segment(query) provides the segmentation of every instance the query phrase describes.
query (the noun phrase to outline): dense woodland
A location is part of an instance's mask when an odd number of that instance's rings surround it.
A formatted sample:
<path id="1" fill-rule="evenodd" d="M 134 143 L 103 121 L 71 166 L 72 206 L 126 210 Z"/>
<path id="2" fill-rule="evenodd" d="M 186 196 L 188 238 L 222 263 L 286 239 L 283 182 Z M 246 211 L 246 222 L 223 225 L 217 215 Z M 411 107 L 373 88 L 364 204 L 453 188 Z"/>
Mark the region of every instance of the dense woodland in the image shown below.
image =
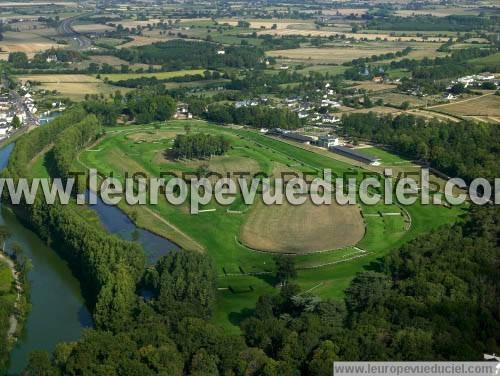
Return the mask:
<path id="1" fill-rule="evenodd" d="M 462 15 L 452 15 L 441 17 L 426 15 L 416 15 L 418 16 L 406 17 L 391 16 L 373 19 L 367 24 L 367 28 L 372 29 L 404 31 L 466 31 L 488 29 L 497 25 L 499 21 L 498 17 L 482 17 Z"/>
<path id="2" fill-rule="evenodd" d="M 23 202 L 19 205 L 12 205 L 13 210 L 25 224 L 36 232 L 43 240 L 52 245 L 69 264 L 75 274 L 79 278 L 89 306 L 93 308 L 95 322 L 97 327 L 116 328 L 125 328 L 124 318 L 131 308 L 131 298 L 135 300 L 135 286 L 143 274 L 145 263 L 145 259 L 142 249 L 138 244 L 126 241 L 110 234 L 102 228 L 89 223 L 73 205 L 63 205 L 56 203 L 48 206 L 43 198 L 43 192 L 39 190 L 32 206 Z M 17 141 L 3 175 L 17 179 L 21 177 L 30 177 L 28 167 L 31 160 L 46 147 L 54 142 L 57 146 L 49 155 L 53 161 L 51 171 L 53 177 L 64 177 L 68 175 L 69 162 L 86 145 L 100 135 L 102 129 L 97 124 L 94 116 L 77 107 L 66 112 L 48 125 L 34 130 Z M 6 196 L 2 199 L 8 203 L 10 198 Z"/>
<path id="3" fill-rule="evenodd" d="M 272 108 L 262 105 L 242 107 L 236 108 L 235 106 L 227 105 L 214 104 L 209 106 L 205 116 L 208 120 L 218 123 L 226 124 L 230 123 L 248 125 L 254 127 L 259 127 L 274 128 L 278 127 L 286 129 L 294 129 L 301 126 L 301 122 L 296 113 L 284 108 Z"/>
<path id="4" fill-rule="evenodd" d="M 96 96 L 88 96 L 83 103 L 85 110 L 90 113 L 95 114 L 103 125 L 110 126 L 116 125 L 118 115 L 125 114 L 127 119 L 139 124 L 146 124 L 155 121 L 164 121 L 171 118 L 176 109 L 176 102 L 171 96 L 167 94 L 164 88 L 158 86 L 154 86 L 146 89 L 139 89 L 129 92 L 124 96 L 119 92 L 115 93 L 110 100 Z"/>
<path id="5" fill-rule="evenodd" d="M 59 345 L 52 356 L 42 352 L 32 353 L 27 371 L 30 375 L 130 374 L 207 375 L 331 375 L 332 360 L 437 360 L 481 360 L 484 352 L 499 352 L 500 319 L 498 311 L 499 291 L 498 267 L 500 228 L 500 213 L 497 207 L 479 207 L 473 209 L 461 224 L 441 229 L 410 242 L 356 277 L 350 284 L 343 301 L 322 300 L 309 294 L 298 295 L 299 288 L 289 281 L 275 296 L 261 296 L 251 317 L 242 322 L 243 337 L 230 334 L 201 317 L 209 313 L 215 294 L 214 270 L 204 255 L 188 252 L 178 252 L 167 255 L 146 276 L 144 284 L 154 290 L 154 297 L 147 301 L 136 299 L 126 330 L 91 330 L 78 342 Z"/>
<path id="6" fill-rule="evenodd" d="M 370 140 L 390 146 L 400 153 L 410 158 L 428 162 L 433 167 L 453 177 L 460 177 L 469 182 L 477 177 L 483 177 L 491 181 L 500 175 L 500 167 L 498 163 L 500 156 L 500 130 L 497 126 L 484 123 L 480 124 L 464 121 L 457 123 L 443 123 L 435 120 L 428 122 L 421 118 L 410 115 L 400 115 L 396 117 L 386 116 L 378 116 L 372 112 L 367 114 L 352 114 L 343 116 L 342 129 L 345 133 L 352 137 Z"/>
<path id="7" fill-rule="evenodd" d="M 185 158 L 189 159 L 194 158 L 205 158 L 213 156 L 225 154 L 229 147 L 229 142 L 223 135 L 214 135 L 202 133 L 189 133 L 185 135 L 179 133 L 174 140 L 172 149 L 168 151 L 176 158 Z"/>
<path id="8" fill-rule="evenodd" d="M 223 67 L 249 68 L 258 66 L 263 63 L 264 54 L 262 50 L 251 46 L 236 46 L 226 47 L 223 55 L 216 52 L 221 49 L 217 44 L 203 41 L 193 41 L 173 40 L 171 41 L 155 43 L 151 45 L 125 49 L 120 49 L 115 52 L 117 57 L 121 58 L 131 63 L 139 63 L 160 65 L 165 69 L 176 70 L 174 69 L 203 68 L 213 69 Z"/>

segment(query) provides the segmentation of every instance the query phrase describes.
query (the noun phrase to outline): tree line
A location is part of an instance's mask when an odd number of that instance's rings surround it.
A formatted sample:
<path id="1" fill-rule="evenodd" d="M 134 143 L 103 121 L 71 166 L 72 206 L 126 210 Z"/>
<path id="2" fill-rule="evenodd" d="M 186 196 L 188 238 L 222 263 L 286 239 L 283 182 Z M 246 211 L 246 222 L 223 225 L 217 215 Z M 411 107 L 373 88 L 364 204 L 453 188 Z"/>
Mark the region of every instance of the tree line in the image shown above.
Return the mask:
<path id="1" fill-rule="evenodd" d="M 354 114 L 344 115 L 342 119 L 342 131 L 351 137 L 360 138 L 387 145 L 397 152 L 410 158 L 428 162 L 433 167 L 451 176 L 461 177 L 469 182 L 475 178 L 480 177 L 492 180 L 500 175 L 500 168 L 497 162 L 500 155 L 500 150 L 498 146 L 500 141 L 500 129 L 490 124 L 477 124 L 467 121 L 462 121 L 458 123 L 445 123 L 434 120 L 427 122 L 423 119 L 412 115 L 386 116 L 378 116 L 372 112 L 367 114 Z"/>
<path id="2" fill-rule="evenodd" d="M 93 312 L 96 327 L 108 328 L 125 327 L 126 318 L 135 300 L 135 286 L 143 274 L 145 263 L 145 256 L 140 246 L 136 243 L 126 241 L 110 234 L 101 227 L 88 222 L 73 204 L 65 205 L 56 202 L 52 205 L 48 205 L 43 198 L 43 192 L 39 190 L 32 206 L 23 201 L 18 205 L 12 205 L 12 209 L 21 220 L 59 253 L 69 264 L 73 272 L 79 279 L 88 304 Z M 52 177 L 65 177 L 77 153 L 100 134 L 100 129 L 93 115 L 88 115 L 83 108 L 77 107 L 67 111 L 47 125 L 36 129 L 17 140 L 3 176 L 13 177 L 16 181 L 21 177 L 31 179 L 31 173 L 28 168 L 29 162 L 45 148 L 54 142 L 57 146 L 52 149 L 52 165 L 49 169 Z M 9 204 L 8 193 L 4 193 L 3 201 Z"/>
<path id="3" fill-rule="evenodd" d="M 373 18 L 367 25 L 368 29 L 388 30 L 399 31 L 466 31 L 488 29 L 498 24 L 499 20 L 499 16 L 483 17 L 464 15 L 451 15 L 443 17 L 428 15 L 418 15 L 406 17 L 394 16 L 392 15 L 387 17 Z"/>
<path id="4" fill-rule="evenodd" d="M 80 341 L 59 344 L 51 356 L 45 352 L 32 353 L 26 371 L 28 375 L 48 374 L 53 375 L 105 374 L 178 375 L 307 375 L 316 376 L 331 375 L 332 362 L 336 360 L 392 360 L 411 361 L 434 360 L 481 360 L 484 353 L 497 353 L 500 348 L 500 318 L 498 310 L 499 288 L 498 268 L 500 225 L 500 208 L 491 206 L 473 208 L 463 221 L 453 226 L 446 226 L 412 241 L 374 263 L 370 271 L 361 272 L 351 281 L 342 300 L 321 299 L 309 293 L 301 293 L 299 287 L 293 283 L 294 273 L 289 259 L 278 258 L 278 277 L 286 281 L 278 294 L 261 296 L 250 316 L 240 324 L 243 335 L 231 334 L 204 318 L 216 298 L 214 268 L 205 255 L 191 252 L 172 252 L 146 273 L 143 284 L 152 291 L 152 299 L 137 302 L 126 330 L 88 330 Z"/>
<path id="5" fill-rule="evenodd" d="M 233 46 L 224 48 L 224 54 L 219 54 L 220 47 L 214 43 L 199 41 L 172 40 L 172 41 L 154 43 L 150 45 L 128 48 L 119 49 L 114 52 L 116 56 L 131 63 L 140 63 L 154 65 L 161 65 L 163 69 L 167 69 L 172 70 L 176 69 L 199 68 L 215 69 L 223 67 L 254 68 L 263 64 L 264 53 L 261 49 L 250 46 Z"/>
<path id="6" fill-rule="evenodd" d="M 116 125 L 118 116 L 123 115 L 128 120 L 136 122 L 138 124 L 146 124 L 155 121 L 164 121 L 170 119 L 176 111 L 176 102 L 171 96 L 167 94 L 165 88 L 160 86 L 153 86 L 145 88 L 140 88 L 127 93 L 124 97 L 118 90 L 109 98 L 100 97 L 96 95 L 88 95 L 82 105 L 87 112 L 97 115 L 102 125 L 111 126 Z"/>
<path id="7" fill-rule="evenodd" d="M 255 127 L 275 128 L 294 129 L 299 128 L 302 124 L 296 113 L 291 111 L 286 108 L 272 108 L 262 105 L 242 107 L 236 108 L 235 106 L 223 104 L 213 104 L 208 107 L 208 111 L 204 115 L 208 121 L 225 124 L 240 124 Z"/>

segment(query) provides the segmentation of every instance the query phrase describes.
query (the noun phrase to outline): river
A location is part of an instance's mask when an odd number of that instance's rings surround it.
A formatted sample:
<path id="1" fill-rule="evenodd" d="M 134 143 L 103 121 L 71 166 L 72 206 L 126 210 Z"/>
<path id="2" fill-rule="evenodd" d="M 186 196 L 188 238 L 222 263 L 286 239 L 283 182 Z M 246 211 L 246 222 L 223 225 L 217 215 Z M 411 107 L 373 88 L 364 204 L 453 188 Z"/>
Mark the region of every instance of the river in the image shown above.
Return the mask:
<path id="1" fill-rule="evenodd" d="M 84 304 L 84 300 L 81 294 L 78 280 L 72 275 L 68 266 L 55 252 L 44 244 L 36 235 L 21 224 L 13 213 L 2 205 L 0 209 L 0 224 L 7 226 L 12 236 L 7 242 L 7 249 L 15 242 L 21 244 L 25 255 L 30 258 L 33 266 L 29 273 L 31 309 L 28 314 L 25 324 L 24 335 L 20 338 L 12 351 L 9 370 L 9 375 L 18 375 L 27 362 L 29 352 L 39 349 L 51 351 L 58 342 L 76 340 L 81 337 L 81 328 L 92 326 L 92 321 L 90 313 Z M 0 170 L 5 167 L 14 145 L 11 144 L 0 150 Z"/>
<path id="2" fill-rule="evenodd" d="M 92 317 L 84 302 L 78 281 L 72 274 L 67 264 L 58 256 L 56 252 L 48 247 L 32 232 L 23 226 L 12 212 L 0 205 L 0 224 L 8 227 L 12 235 L 7 242 L 7 250 L 15 241 L 21 244 L 25 255 L 31 259 L 32 267 L 29 273 L 30 287 L 30 298 L 31 308 L 26 319 L 24 334 L 19 339 L 11 354 L 9 370 L 9 375 L 18 375 L 27 363 L 29 353 L 34 350 L 46 350 L 51 352 L 59 342 L 78 340 L 81 336 L 83 327 L 92 327 Z M 89 205 L 98 215 L 103 225 L 108 231 L 128 240 L 138 240 L 142 245 L 149 263 L 153 263 L 162 255 L 179 248 L 166 239 L 145 230 L 137 228 L 134 224 L 122 211 L 115 207 L 107 205 L 98 198 L 97 205 Z M 5 167 L 14 145 L 11 144 L 0 150 L 0 171 Z"/>

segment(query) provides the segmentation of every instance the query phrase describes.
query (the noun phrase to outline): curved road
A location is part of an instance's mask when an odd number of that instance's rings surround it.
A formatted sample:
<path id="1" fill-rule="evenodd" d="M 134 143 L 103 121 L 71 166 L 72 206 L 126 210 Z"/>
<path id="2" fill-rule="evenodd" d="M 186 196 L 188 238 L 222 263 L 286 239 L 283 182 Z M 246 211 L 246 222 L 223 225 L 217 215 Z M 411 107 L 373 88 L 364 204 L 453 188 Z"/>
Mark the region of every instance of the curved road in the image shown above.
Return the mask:
<path id="1" fill-rule="evenodd" d="M 79 15 L 73 17 L 67 18 L 61 21 L 57 29 L 59 35 L 63 36 L 72 37 L 76 44 L 76 48 L 80 50 L 84 50 L 90 48 L 91 44 L 91 40 L 85 36 L 77 32 L 73 29 L 72 25 L 78 18 L 84 15 Z"/>

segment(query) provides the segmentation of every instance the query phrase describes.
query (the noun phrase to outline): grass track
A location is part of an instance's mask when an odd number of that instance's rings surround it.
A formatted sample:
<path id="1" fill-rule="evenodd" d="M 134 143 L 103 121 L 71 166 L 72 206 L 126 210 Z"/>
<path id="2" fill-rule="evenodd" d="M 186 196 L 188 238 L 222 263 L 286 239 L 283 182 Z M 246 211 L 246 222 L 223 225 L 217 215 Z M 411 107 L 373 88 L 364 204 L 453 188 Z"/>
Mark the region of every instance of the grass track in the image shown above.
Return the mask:
<path id="1" fill-rule="evenodd" d="M 147 206 L 148 209 L 167 220 L 205 248 L 217 265 L 219 298 L 214 320 L 233 332 L 239 330 L 235 324 L 249 313 L 259 296 L 265 293 L 275 293 L 272 256 L 262 252 L 251 252 L 236 240 L 247 214 L 228 214 L 223 207 L 213 204 L 206 207 L 217 210 L 190 216 L 187 205 L 175 207 L 160 200 L 158 205 Z M 295 257 L 300 268 L 297 283 L 305 290 L 315 287 L 313 292 L 321 297 L 337 298 L 342 296 L 344 290 L 355 274 L 383 255 L 407 241 L 438 226 L 456 221 L 462 209 L 458 208 L 449 209 L 439 206 L 425 206 L 417 204 L 406 208 L 412 219 L 411 228 L 405 232 L 405 218 L 401 216 L 380 217 L 365 217 L 366 234 L 358 245 L 359 249 L 350 247 L 340 250 Z M 170 146 L 170 139 L 161 135 L 165 132 L 183 133 L 185 121 L 171 121 L 159 131 L 157 139 L 153 126 L 118 127 L 108 130 L 108 136 L 90 150 L 82 153 L 80 157 L 83 163 L 106 173 L 112 172 L 121 177 L 128 168 L 139 168 L 151 176 L 158 176 L 161 171 L 192 172 L 195 168 L 188 164 L 156 159 L 158 154 Z M 360 176 L 362 169 L 279 140 L 263 136 L 251 131 L 214 126 L 201 121 L 191 121 L 191 132 L 199 131 L 223 133 L 230 139 L 233 147 L 228 154 L 230 158 L 241 157 L 252 158 L 262 171 L 272 172 L 277 164 L 298 171 L 315 173 L 324 168 L 330 168 L 337 174 L 348 172 Z M 376 208 L 363 207 L 363 211 L 391 213 L 401 211 L 395 204 L 387 207 L 382 205 Z M 238 200 L 230 209 L 247 209 L 245 204 Z M 133 133 L 145 133 L 149 136 L 147 142 Z"/>

